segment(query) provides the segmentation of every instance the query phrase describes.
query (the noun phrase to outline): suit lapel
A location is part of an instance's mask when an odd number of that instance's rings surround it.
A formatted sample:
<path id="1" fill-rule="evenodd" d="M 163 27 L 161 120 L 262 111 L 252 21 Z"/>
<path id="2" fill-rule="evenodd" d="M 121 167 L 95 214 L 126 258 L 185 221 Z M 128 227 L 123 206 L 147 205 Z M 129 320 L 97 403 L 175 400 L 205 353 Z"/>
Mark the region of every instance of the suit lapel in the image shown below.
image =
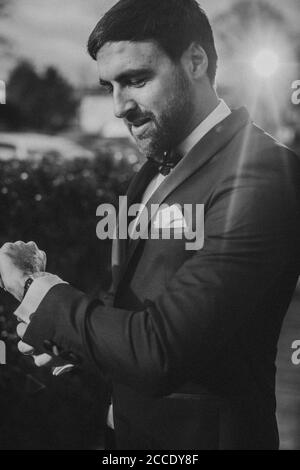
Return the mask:
<path id="1" fill-rule="evenodd" d="M 115 285 L 117 285 L 119 281 L 120 271 L 121 266 L 124 265 L 126 258 L 126 252 L 128 243 L 127 239 L 118 239 L 119 227 L 119 220 L 127 220 L 127 209 L 130 205 L 140 201 L 143 193 L 151 180 L 157 172 L 156 169 L 150 161 L 146 161 L 137 174 L 133 177 L 126 193 L 127 199 L 127 205 L 119 208 L 119 214 L 116 225 L 116 234 L 117 238 L 113 240 L 112 247 L 112 275 Z"/>
<path id="2" fill-rule="evenodd" d="M 193 174 L 209 161 L 208 160 L 225 147 L 235 134 L 250 121 L 249 114 L 244 107 L 233 112 L 224 120 L 205 135 L 182 160 L 178 163 L 174 169 L 155 191 L 145 206 L 144 211 L 147 210 L 149 215 L 149 224 L 153 219 L 157 211 L 151 211 L 151 205 L 156 204 L 161 205 L 166 198 L 179 186 Z M 127 250 L 122 260 L 119 281 L 121 281 L 125 274 L 128 266 L 142 238 L 142 233 L 141 237 L 135 240 L 130 240 Z M 133 194 L 137 195 L 137 191 Z M 137 174 L 137 179 L 140 177 Z"/>

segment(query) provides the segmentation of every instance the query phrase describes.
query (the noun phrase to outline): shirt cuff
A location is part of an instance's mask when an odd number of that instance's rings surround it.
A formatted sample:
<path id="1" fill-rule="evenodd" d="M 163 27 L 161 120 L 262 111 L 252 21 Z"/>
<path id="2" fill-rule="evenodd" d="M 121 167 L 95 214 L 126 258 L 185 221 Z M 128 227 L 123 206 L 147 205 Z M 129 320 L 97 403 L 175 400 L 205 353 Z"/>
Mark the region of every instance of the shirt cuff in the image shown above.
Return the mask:
<path id="1" fill-rule="evenodd" d="M 113 406 L 112 402 L 109 406 L 108 412 L 107 415 L 107 423 L 106 421 L 107 426 L 113 430 L 115 429 L 114 426 L 113 408 Z"/>
<path id="2" fill-rule="evenodd" d="M 15 316 L 22 321 L 28 324 L 30 321 L 30 316 L 35 312 L 42 301 L 51 288 L 58 284 L 67 283 L 61 279 L 57 275 L 49 274 L 37 278 L 33 281 L 24 298 L 19 306 L 14 313 Z"/>

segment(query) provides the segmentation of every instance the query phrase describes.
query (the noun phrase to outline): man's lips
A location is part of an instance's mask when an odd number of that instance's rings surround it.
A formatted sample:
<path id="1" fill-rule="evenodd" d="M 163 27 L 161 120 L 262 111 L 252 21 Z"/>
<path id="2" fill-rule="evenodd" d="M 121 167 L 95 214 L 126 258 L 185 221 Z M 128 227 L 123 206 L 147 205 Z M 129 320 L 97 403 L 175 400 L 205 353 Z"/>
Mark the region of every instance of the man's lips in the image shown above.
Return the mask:
<path id="1" fill-rule="evenodd" d="M 134 135 L 139 136 L 144 133 L 147 128 L 149 124 L 152 120 L 149 118 L 145 118 L 143 119 L 134 121 L 129 124 L 130 126 L 131 131 Z"/>

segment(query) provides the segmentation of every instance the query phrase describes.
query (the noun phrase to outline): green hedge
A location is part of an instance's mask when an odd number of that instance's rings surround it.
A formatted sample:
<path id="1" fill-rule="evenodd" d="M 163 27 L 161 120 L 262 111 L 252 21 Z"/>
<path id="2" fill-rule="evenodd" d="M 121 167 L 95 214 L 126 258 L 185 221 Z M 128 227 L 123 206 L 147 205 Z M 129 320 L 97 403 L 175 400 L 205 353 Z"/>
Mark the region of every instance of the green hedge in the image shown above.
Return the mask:
<path id="1" fill-rule="evenodd" d="M 62 161 L 53 155 L 36 162 L 14 160 L 0 163 L 0 242 L 23 240 L 28 241 L 33 240 L 47 253 L 48 263 L 47 270 L 57 274 L 73 285 L 90 294 L 97 295 L 106 290 L 110 282 L 110 264 L 111 242 L 98 240 L 96 236 L 96 209 L 99 204 L 105 202 L 117 203 L 118 195 L 124 193 L 134 169 L 126 160 L 116 161 L 111 152 L 98 153 L 94 160 L 79 159 L 72 161 Z M 7 345 L 7 366 L 0 366 L 0 448 L 29 449 L 87 448 L 101 445 L 104 415 L 103 404 L 107 394 L 106 386 L 100 377 L 74 373 L 54 379 L 48 371 L 37 369 L 30 358 L 22 357 L 17 350 L 16 321 L 11 314 L 18 304 L 1 289 L 0 298 L 0 326 L 1 338 Z"/>

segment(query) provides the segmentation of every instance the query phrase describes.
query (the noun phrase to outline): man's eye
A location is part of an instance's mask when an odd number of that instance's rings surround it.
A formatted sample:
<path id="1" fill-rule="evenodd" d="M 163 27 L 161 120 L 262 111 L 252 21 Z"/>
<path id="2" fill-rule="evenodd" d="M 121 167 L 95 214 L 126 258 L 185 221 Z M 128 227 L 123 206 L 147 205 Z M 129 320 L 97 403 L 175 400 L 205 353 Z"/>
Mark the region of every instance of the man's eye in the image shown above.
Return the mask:
<path id="1" fill-rule="evenodd" d="M 113 93 L 113 89 L 112 85 L 106 84 L 108 85 L 101 85 L 101 87 L 104 91 L 104 92 L 108 94 L 112 94 Z"/>
<path id="2" fill-rule="evenodd" d="M 146 83 L 146 79 L 138 79 L 134 80 L 131 80 L 130 85 L 134 86 L 135 87 L 143 87 Z"/>

